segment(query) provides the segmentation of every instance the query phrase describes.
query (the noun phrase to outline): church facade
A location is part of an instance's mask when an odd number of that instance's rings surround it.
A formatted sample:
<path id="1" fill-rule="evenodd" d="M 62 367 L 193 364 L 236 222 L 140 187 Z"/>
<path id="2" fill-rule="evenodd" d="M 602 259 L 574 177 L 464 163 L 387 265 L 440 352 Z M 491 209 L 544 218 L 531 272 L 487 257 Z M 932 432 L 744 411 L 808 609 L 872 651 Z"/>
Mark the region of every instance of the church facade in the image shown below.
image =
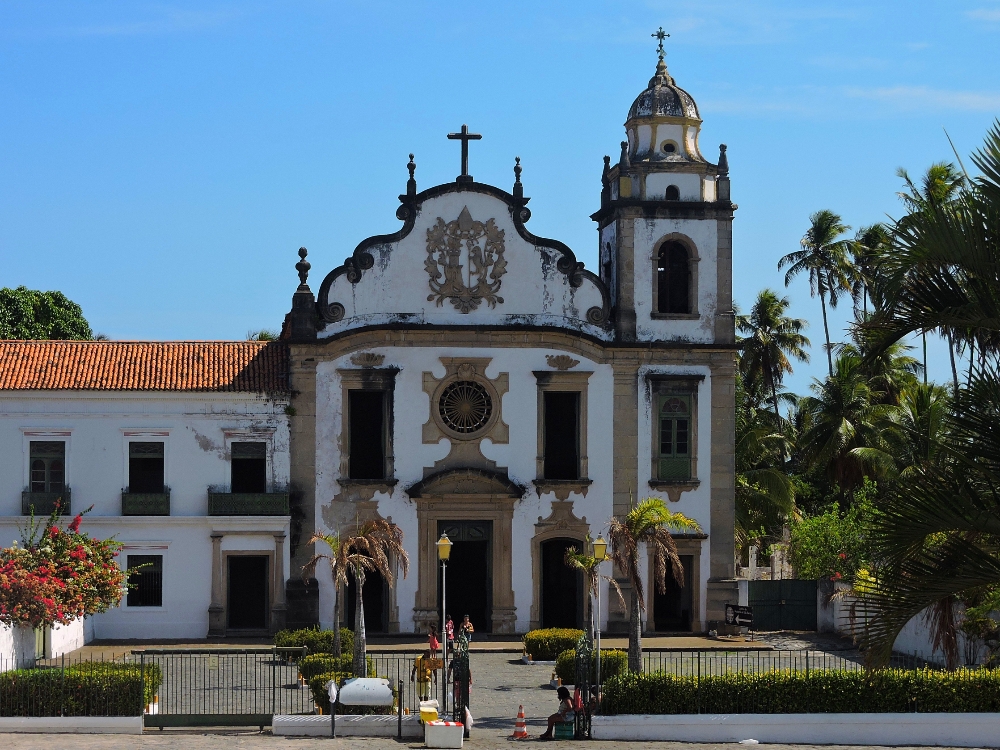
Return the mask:
<path id="1" fill-rule="evenodd" d="M 447 607 L 457 620 L 468 613 L 478 632 L 515 633 L 538 627 L 583 625 L 586 614 L 581 580 L 562 563 L 567 546 L 583 549 L 638 498 L 659 497 L 700 524 L 702 533 L 676 536 L 686 582 L 654 595 L 649 560 L 642 561 L 647 593 L 646 631 L 701 631 L 722 627 L 724 606 L 739 599 L 734 573 L 734 427 L 735 339 L 731 286 L 733 213 L 724 145 L 717 164 L 703 157 L 699 144 L 700 117 L 694 101 L 671 77 L 661 56 L 654 75 L 628 112 L 619 161 L 605 160 L 597 212 L 600 269 L 588 271 L 566 244 L 533 235 L 520 164 L 515 160 L 511 191 L 474 181 L 468 169 L 469 132 L 462 127 L 462 173 L 452 182 L 418 191 L 413 157 L 392 232 L 362 240 L 341 266 L 319 276 L 300 249 L 299 284 L 279 342 L 255 345 L 234 368 L 208 367 L 202 383 L 163 380 L 161 367 L 145 390 L 128 380 L 112 395 L 99 376 L 74 389 L 40 371 L 93 367 L 90 354 L 70 358 L 57 346 L 0 389 L 4 408 L 3 531 L 24 520 L 17 511 L 35 482 L 35 468 L 74 458 L 73 511 L 96 455 L 114 456 L 118 473 L 152 468 L 151 490 L 191 483 L 185 501 L 169 503 L 169 516 L 126 516 L 111 499 L 96 501 L 92 520 L 148 555 L 165 542 L 161 610 L 130 621 L 127 610 L 97 617 L 98 637 L 195 637 L 236 632 L 245 593 L 236 580 L 257 579 L 267 628 L 333 622 L 334 591 L 327 570 L 304 582 L 299 571 L 315 551 L 306 541 L 314 530 L 348 533 L 370 518 L 387 518 L 402 528 L 411 568 L 389 585 L 374 575 L 365 583 L 366 621 L 372 632 L 423 632 L 440 618 L 442 583 L 435 542 L 446 533 L 454 544 L 447 572 Z M 601 620 L 607 630 L 624 630 L 628 614 L 605 588 Z M 185 365 L 234 356 L 221 341 Z M 352 617 L 353 595 L 340 598 L 344 618 Z M 4 341 L 1 361 L 24 343 Z M 91 353 L 116 343 L 88 342 Z M 126 635 L 138 623 L 146 635 Z M 88 426 L 103 421 L 101 437 Z M 84 470 L 78 454 L 91 451 Z"/>
<path id="2" fill-rule="evenodd" d="M 678 537 L 688 585 L 651 598 L 647 631 L 705 630 L 720 625 L 726 600 L 735 603 L 733 507 L 734 326 L 731 293 L 731 225 L 733 214 L 724 146 L 719 165 L 706 161 L 699 149 L 700 116 L 692 98 L 675 84 L 661 57 L 654 76 L 629 110 L 619 163 L 605 162 L 600 208 L 594 215 L 601 243 L 599 274 L 586 270 L 565 244 L 533 235 L 518 161 L 511 191 L 476 182 L 467 170 L 468 131 L 463 127 L 463 171 L 454 182 L 418 191 L 412 159 L 394 233 L 364 239 L 344 264 L 324 276 L 315 295 L 308 284 L 305 250 L 289 322 L 292 401 L 291 442 L 294 459 L 291 482 L 304 487 L 310 525 L 343 531 L 372 516 L 390 519 L 403 529 L 414 573 L 382 591 L 377 621 L 388 631 L 422 629 L 439 619 L 440 581 L 434 543 L 445 532 L 455 543 L 447 595 L 457 618 L 469 613 L 477 629 L 503 633 L 582 622 L 583 594 L 562 561 L 565 548 L 606 532 L 609 518 L 626 513 L 633 499 L 655 496 L 699 522 L 704 533 Z M 623 628 L 625 615 L 616 600 L 604 595 L 606 626 Z M 334 592 L 320 576 L 320 618 L 327 623 Z"/>

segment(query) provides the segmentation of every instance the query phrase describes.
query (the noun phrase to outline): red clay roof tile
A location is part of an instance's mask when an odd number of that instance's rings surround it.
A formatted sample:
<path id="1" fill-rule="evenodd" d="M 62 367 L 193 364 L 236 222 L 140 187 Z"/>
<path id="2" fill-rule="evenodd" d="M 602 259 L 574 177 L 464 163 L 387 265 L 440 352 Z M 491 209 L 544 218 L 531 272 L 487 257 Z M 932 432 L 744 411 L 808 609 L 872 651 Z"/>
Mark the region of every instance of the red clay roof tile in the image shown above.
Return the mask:
<path id="1" fill-rule="evenodd" d="M 136 390 L 249 392 L 288 393 L 288 351 L 283 342 L 225 341 L 177 342 L 63 341 L 0 341 L 0 390 Z"/>

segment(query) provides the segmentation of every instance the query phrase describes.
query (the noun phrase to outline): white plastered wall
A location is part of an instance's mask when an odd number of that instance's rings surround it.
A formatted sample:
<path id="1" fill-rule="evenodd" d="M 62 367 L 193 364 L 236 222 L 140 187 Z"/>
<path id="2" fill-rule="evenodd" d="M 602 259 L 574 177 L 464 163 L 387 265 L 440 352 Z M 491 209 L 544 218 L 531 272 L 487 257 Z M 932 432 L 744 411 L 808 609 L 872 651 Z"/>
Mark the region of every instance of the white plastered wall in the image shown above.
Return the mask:
<path id="1" fill-rule="evenodd" d="M 275 485 L 287 485 L 290 465 L 286 402 L 252 394 L 185 394 L 137 392 L 104 393 L 45 391 L 0 393 L 0 546 L 19 538 L 24 519 L 20 516 L 21 492 L 26 485 L 30 440 L 67 440 L 66 471 L 73 513 L 94 506 L 84 518 L 82 529 L 94 537 L 114 537 L 127 546 L 118 559 L 124 567 L 128 553 L 164 555 L 163 607 L 120 607 L 86 621 L 96 638 L 204 638 L 207 632 L 211 585 L 211 534 L 214 529 L 288 532 L 288 517 L 207 517 L 207 490 L 209 486 L 230 484 L 227 432 L 236 439 L 258 439 L 269 443 L 270 475 Z M 170 487 L 170 517 L 121 517 L 121 492 L 128 480 L 128 443 L 133 439 L 165 442 L 165 484 Z M 253 536 L 253 545 L 265 544 L 274 549 L 273 535 Z M 286 537 L 284 569 L 287 578 L 289 545 Z"/>
<path id="2" fill-rule="evenodd" d="M 400 525 L 411 561 L 418 560 L 416 509 L 403 490 L 423 477 L 424 469 L 448 454 L 449 440 L 426 445 L 421 442 L 422 427 L 429 417 L 429 398 L 422 388 L 423 372 L 432 372 L 438 379 L 446 375 L 440 357 L 492 357 L 485 374 L 492 379 L 502 372 L 509 373 L 509 388 L 502 401 L 502 417 L 510 427 L 509 444 L 494 444 L 485 439 L 481 444 L 482 453 L 508 472 L 513 481 L 528 488 L 524 497 L 515 504 L 512 537 L 512 573 L 518 632 L 528 630 L 533 593 L 531 543 L 538 517 L 548 518 L 554 497 L 550 492 L 539 497 L 531 481 L 536 478 L 537 436 L 537 384 L 533 370 L 553 371 L 545 357 L 567 353 L 557 349 L 372 348 L 371 352 L 385 355 L 384 367 L 399 367 L 394 393 L 394 449 L 396 485 L 391 494 L 376 493 L 379 514 Z M 607 523 L 612 513 L 612 374 L 610 366 L 593 363 L 575 353 L 569 353 L 581 362 L 569 372 L 592 371 L 588 384 L 587 456 L 589 478 L 593 481 L 586 496 L 571 494 L 575 517 L 588 519 L 592 535 L 607 533 Z M 316 518 L 330 526 L 329 502 L 340 491 L 336 481 L 340 466 L 341 450 L 339 440 L 343 391 L 336 369 L 354 367 L 346 357 L 317 366 L 317 455 Z M 396 594 L 402 632 L 413 631 L 412 613 L 419 575 L 412 566 L 408 579 L 398 581 Z M 320 575 L 320 620 L 326 627 L 332 623 L 333 589 L 328 575 Z"/>
<path id="3" fill-rule="evenodd" d="M 714 220 L 665 219 L 634 219 L 634 292 L 636 316 L 637 338 L 644 341 L 656 340 L 710 343 L 714 341 L 714 321 L 717 305 L 717 224 Z M 698 260 L 693 274 L 697 280 L 697 307 L 698 319 L 653 319 L 654 256 L 661 240 L 668 235 L 681 235 L 697 247 Z"/>

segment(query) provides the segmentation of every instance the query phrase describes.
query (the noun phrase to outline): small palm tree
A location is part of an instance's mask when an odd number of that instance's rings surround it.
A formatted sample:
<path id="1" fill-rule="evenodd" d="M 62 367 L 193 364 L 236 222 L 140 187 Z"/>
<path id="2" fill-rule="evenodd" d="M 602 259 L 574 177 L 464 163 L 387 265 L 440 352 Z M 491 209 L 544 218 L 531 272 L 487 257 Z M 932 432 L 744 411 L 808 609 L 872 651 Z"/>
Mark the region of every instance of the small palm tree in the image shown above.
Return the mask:
<path id="1" fill-rule="evenodd" d="M 336 588 L 346 584 L 348 571 L 352 574 L 355 582 L 355 599 L 354 648 L 352 667 L 354 674 L 359 677 L 367 677 L 366 634 L 364 616 L 363 587 L 368 573 L 377 571 L 391 588 L 395 578 L 390 562 L 395 561 L 402 569 L 404 579 L 408 572 L 409 558 L 402 543 L 403 533 L 398 526 L 383 519 L 364 522 L 353 535 L 345 538 L 330 535 L 328 542 L 326 537 L 318 537 L 331 546 L 335 553 L 332 559 L 325 555 L 317 555 L 309 562 L 314 566 L 319 559 L 330 559 Z M 335 548 L 330 542 L 337 542 Z"/>
<path id="2" fill-rule="evenodd" d="M 632 588 L 629 625 L 628 665 L 631 672 L 642 672 L 641 613 L 646 607 L 639 558 L 641 548 L 645 545 L 651 549 L 653 557 L 653 577 L 658 593 L 666 593 L 666 578 L 669 567 L 678 585 L 684 586 L 683 567 L 671 531 L 699 533 L 702 529 L 698 523 L 680 513 L 670 511 L 663 500 L 658 498 L 647 498 L 631 509 L 623 519 L 612 518 L 609 528 L 609 538 L 614 565 L 626 576 Z"/>
<path id="3" fill-rule="evenodd" d="M 590 616 L 588 622 L 588 636 L 593 642 L 600 614 L 594 607 L 593 598 L 602 578 L 615 589 L 624 609 L 626 605 L 618 582 L 612 577 L 600 574 L 599 567 L 604 560 L 599 560 L 595 557 L 587 555 L 577 550 L 576 546 L 571 546 L 565 550 L 564 561 L 567 566 L 584 574 L 586 600 L 589 604 Z M 591 541 L 588 536 L 587 543 Z"/>
<path id="4" fill-rule="evenodd" d="M 309 539 L 309 544 L 325 543 L 330 549 L 330 554 L 316 554 L 303 566 L 302 573 L 304 579 L 315 575 L 316 567 L 321 560 L 327 560 L 330 566 L 334 590 L 333 619 L 334 643 L 334 656 L 340 658 L 342 651 L 340 629 L 340 594 L 342 586 L 346 584 L 346 571 L 338 566 L 338 551 L 340 547 L 340 534 L 328 533 L 316 533 Z"/>
<path id="5" fill-rule="evenodd" d="M 849 242 L 840 238 L 850 227 L 842 223 L 841 217 L 830 210 L 822 210 L 810 215 L 810 226 L 800 242 L 802 249 L 783 256 L 778 263 L 778 269 L 789 266 L 784 281 L 786 288 L 793 278 L 803 272 L 808 273 L 811 296 L 819 296 L 821 301 L 829 374 L 833 375 L 833 363 L 827 315 L 827 302 L 835 308 L 841 294 L 850 293 L 854 285 L 855 271 L 848 257 Z"/>
<path id="6" fill-rule="evenodd" d="M 848 247 L 855 273 L 851 292 L 855 302 L 855 310 L 857 310 L 858 298 L 861 297 L 862 317 L 868 317 L 868 302 L 878 271 L 879 264 L 891 246 L 891 235 L 885 224 L 877 223 L 860 229 Z"/>
<path id="7" fill-rule="evenodd" d="M 758 295 L 749 315 L 738 315 L 736 319 L 737 330 L 745 336 L 739 343 L 741 369 L 748 379 L 762 381 L 770 393 L 776 418 L 780 419 L 778 401 L 778 390 L 785 374 L 793 372 L 789 357 L 801 362 L 809 362 L 809 354 L 804 349 L 810 345 L 809 339 L 800 332 L 808 325 L 804 320 L 785 316 L 789 303 L 788 297 L 780 298 L 772 290 L 764 289 Z"/>

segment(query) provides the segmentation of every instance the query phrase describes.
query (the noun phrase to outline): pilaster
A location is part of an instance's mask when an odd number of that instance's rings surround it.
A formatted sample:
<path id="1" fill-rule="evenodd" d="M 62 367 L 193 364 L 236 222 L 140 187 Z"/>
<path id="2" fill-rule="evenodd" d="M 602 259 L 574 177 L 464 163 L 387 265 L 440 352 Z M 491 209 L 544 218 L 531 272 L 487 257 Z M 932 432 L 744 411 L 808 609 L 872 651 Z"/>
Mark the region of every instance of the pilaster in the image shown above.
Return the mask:
<path id="1" fill-rule="evenodd" d="M 316 465 L 316 364 L 313 345 L 292 343 L 289 348 L 289 376 L 292 395 L 289 422 L 289 434 L 291 465 L 290 480 L 294 505 L 291 526 L 289 580 L 299 580 L 302 568 L 314 554 L 314 545 L 307 542 L 316 528 L 316 499 L 315 495 Z M 318 603 L 312 603 L 312 597 L 318 598 L 318 586 L 296 586 L 294 594 L 288 601 L 287 619 L 301 626 L 305 623 L 317 624 Z"/>
<path id="2" fill-rule="evenodd" d="M 710 563 L 706 618 L 708 628 L 726 632 L 724 604 L 738 602 L 738 587 L 735 577 L 735 356 L 728 361 L 714 360 L 712 368 L 711 388 L 712 462 L 711 466 Z"/>

